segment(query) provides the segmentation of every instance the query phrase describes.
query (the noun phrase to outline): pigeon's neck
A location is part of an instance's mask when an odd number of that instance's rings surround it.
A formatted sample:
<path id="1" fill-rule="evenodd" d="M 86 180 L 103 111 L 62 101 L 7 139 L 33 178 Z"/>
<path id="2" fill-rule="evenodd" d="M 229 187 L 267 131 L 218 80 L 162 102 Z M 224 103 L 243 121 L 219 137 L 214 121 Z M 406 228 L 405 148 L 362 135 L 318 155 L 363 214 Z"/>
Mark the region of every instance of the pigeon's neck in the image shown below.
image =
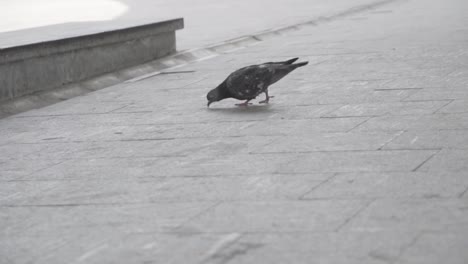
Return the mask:
<path id="1" fill-rule="evenodd" d="M 230 94 L 225 81 L 216 87 L 216 88 L 218 92 L 218 100 L 222 100 L 223 99 L 232 97 L 232 95 Z"/>

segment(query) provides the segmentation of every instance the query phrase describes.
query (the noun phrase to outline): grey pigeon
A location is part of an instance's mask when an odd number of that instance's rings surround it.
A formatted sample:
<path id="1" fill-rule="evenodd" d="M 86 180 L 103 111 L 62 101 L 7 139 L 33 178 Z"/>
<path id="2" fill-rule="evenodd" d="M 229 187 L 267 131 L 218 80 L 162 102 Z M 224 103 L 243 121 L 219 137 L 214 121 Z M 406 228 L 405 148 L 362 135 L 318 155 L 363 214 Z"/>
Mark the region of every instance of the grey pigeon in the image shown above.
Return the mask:
<path id="1" fill-rule="evenodd" d="M 265 93 L 266 99 L 258 103 L 268 103 L 269 99 L 273 97 L 268 95 L 268 87 L 278 81 L 297 68 L 308 64 L 308 62 L 294 63 L 298 58 L 294 58 L 289 60 L 280 62 L 269 62 L 257 65 L 253 65 L 241 68 L 232 73 L 219 85 L 207 94 L 208 106 L 209 107 L 211 103 L 228 98 L 233 98 L 246 101 L 240 104 L 235 104 L 238 106 L 248 106 L 250 101 L 252 100 L 262 93 Z"/>

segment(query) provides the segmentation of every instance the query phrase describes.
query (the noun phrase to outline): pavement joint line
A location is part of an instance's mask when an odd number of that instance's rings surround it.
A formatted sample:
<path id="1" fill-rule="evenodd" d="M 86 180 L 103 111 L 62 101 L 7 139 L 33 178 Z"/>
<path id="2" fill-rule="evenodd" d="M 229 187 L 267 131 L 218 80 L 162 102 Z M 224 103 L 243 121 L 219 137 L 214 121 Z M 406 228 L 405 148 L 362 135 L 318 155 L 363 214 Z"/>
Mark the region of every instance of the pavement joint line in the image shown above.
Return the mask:
<path id="1" fill-rule="evenodd" d="M 457 197 L 459 198 L 463 198 L 463 197 L 468 191 L 468 187 L 466 187 L 465 190 L 460 193 Z"/>
<path id="2" fill-rule="evenodd" d="M 82 141 L 85 142 L 130 142 L 147 141 L 169 141 L 176 140 L 176 138 L 142 138 L 140 139 L 125 139 L 115 140 L 97 141 Z"/>
<path id="3" fill-rule="evenodd" d="M 425 231 L 419 231 L 415 236 L 408 244 L 409 245 L 404 245 L 404 247 L 400 248 L 398 255 L 395 258 L 391 263 L 391 264 L 395 264 L 399 261 L 406 251 L 414 245 L 415 245 L 418 240 L 420 239 L 424 232 Z"/>
<path id="4" fill-rule="evenodd" d="M 108 202 L 86 203 L 58 203 L 36 204 L 0 204 L 0 208 L 26 208 L 30 207 L 43 208 L 50 208 L 50 207 L 54 208 L 61 207 L 65 208 L 76 207 L 99 207 L 101 206 L 108 207 L 126 205 L 145 205 L 168 204 L 176 204 L 199 203 L 214 203 L 202 211 L 204 211 L 224 202 L 225 201 L 213 200 L 166 200 L 162 199 L 160 200 L 140 202 Z"/>
<path id="5" fill-rule="evenodd" d="M 232 232 L 221 238 L 206 252 L 202 258 L 204 263 L 208 263 L 215 259 L 220 259 L 219 263 L 226 263 L 235 258 L 235 254 L 246 254 L 239 252 L 233 252 L 226 256 L 222 254 L 223 250 L 227 249 L 238 242 L 245 234 L 238 232 Z"/>
<path id="6" fill-rule="evenodd" d="M 108 245 L 106 240 L 104 240 L 99 243 L 99 246 L 94 247 L 90 250 L 86 251 L 86 252 L 75 259 L 76 260 L 71 263 L 78 263 L 86 261 L 89 258 L 103 250 L 104 250 L 110 247 Z"/>
<path id="7" fill-rule="evenodd" d="M 365 120 L 359 123 L 355 126 L 345 132 L 349 132 L 348 133 L 359 127 L 373 118 L 375 117 L 370 117 Z"/>
<path id="8" fill-rule="evenodd" d="M 370 117 L 368 118 L 381 117 L 378 115 L 359 115 L 351 116 L 353 115 L 347 116 L 327 116 L 326 114 L 321 116 L 317 119 L 343 119 L 350 118 L 363 117 L 361 118 Z M 342 107 L 338 107 L 336 110 L 337 110 Z M 291 120 L 296 120 L 294 119 L 288 119 Z M 335 110 L 332 111 L 330 112 L 333 112 Z M 311 119 L 313 118 L 308 118 Z M 313 119 L 315 119 L 314 117 Z"/>
<path id="9" fill-rule="evenodd" d="M 435 149 L 427 148 L 425 149 L 367 149 L 335 150 L 321 150 L 299 151 L 290 151 L 292 152 L 287 151 L 267 152 L 249 152 L 245 154 L 250 155 L 276 155 L 281 154 L 279 155 L 286 154 L 284 155 L 291 154 L 298 154 L 319 153 L 333 153 L 342 152 L 340 153 L 347 152 L 375 152 L 380 153 L 384 152 L 405 151 L 439 151 L 442 149 Z"/>
<path id="10" fill-rule="evenodd" d="M 51 165 L 44 168 L 39 169 L 32 172 L 22 177 L 28 177 L 32 176 L 32 175 L 48 169 L 52 168 L 61 164 L 69 160 L 64 159 L 66 160 L 60 160 L 59 162 L 52 164 Z"/>
<path id="11" fill-rule="evenodd" d="M 343 228 L 362 212 L 366 209 L 373 203 L 378 199 L 371 199 L 366 203 L 353 214 L 349 217 L 333 231 L 338 232 Z"/>
<path id="12" fill-rule="evenodd" d="M 198 178 L 202 179 L 209 178 L 223 178 L 228 177 L 237 178 L 260 177 L 267 177 L 270 175 L 281 177 L 295 177 L 304 175 L 307 173 L 275 173 L 258 175 L 256 174 L 248 174 L 245 173 L 241 174 L 226 174 L 208 175 L 204 174 L 192 175 L 185 175 L 163 176 L 137 176 L 136 179 L 143 180 L 158 180 L 162 179 L 185 178 Z M 79 181 L 83 178 L 57 178 L 27 179 L 23 177 L 19 179 L 1 180 L 0 181 L 1 182 L 51 182 L 56 181 L 60 182 L 73 181 Z M 88 178 L 87 181 L 113 181 L 117 180 L 121 181 L 125 180 L 134 181 L 135 178 L 121 177 L 117 178 Z M 310 173 L 306 175 L 314 175 L 331 174 L 331 173 Z"/>
<path id="13" fill-rule="evenodd" d="M 325 201 L 329 201 L 333 202 L 340 201 L 368 201 L 357 212 L 348 218 L 350 220 L 342 224 L 342 227 L 374 202 L 378 200 L 406 201 L 410 198 L 404 196 L 398 197 L 346 197 L 324 197 L 299 199 L 289 198 L 278 198 L 272 199 L 268 198 L 264 199 L 253 198 L 245 199 L 190 199 L 184 200 L 172 199 L 163 199 L 151 201 L 117 203 L 113 202 L 83 203 L 57 203 L 53 204 L 49 203 L 43 204 L 0 204 L 0 208 L 62 208 L 85 207 L 109 207 L 127 205 L 144 205 L 175 204 L 185 204 L 206 203 L 211 204 L 195 215 L 191 217 L 182 223 L 174 227 L 174 230 L 181 228 L 196 218 L 206 213 L 207 211 L 227 202 L 232 203 L 239 203 L 243 204 L 250 203 L 277 203 L 288 202 L 307 203 Z M 441 197 L 435 198 L 411 197 L 411 200 L 416 201 L 426 201 L 430 200 L 445 201 L 453 201 L 455 197 Z M 333 232 L 338 232 L 341 227 L 339 227 Z"/>
<path id="14" fill-rule="evenodd" d="M 430 160 L 439 153 L 442 149 L 438 149 L 435 153 L 430 156 L 420 164 L 413 169 L 412 171 L 415 172 Z"/>
<path id="15" fill-rule="evenodd" d="M 225 54 L 227 52 L 221 49 L 231 46 L 241 47 L 245 48 L 269 39 L 273 36 L 280 36 L 307 26 L 315 26 L 332 21 L 361 12 L 366 12 L 390 3 L 399 1 L 401 0 L 381 0 L 372 3 L 356 6 L 329 16 L 320 16 L 313 19 L 285 26 L 262 31 L 249 35 L 243 36 L 200 48 L 182 51 L 160 59 L 118 71 L 113 73 L 100 76 L 82 82 L 76 83 L 60 88 L 36 93 L 9 101 L 3 102 L 0 108 L 0 119 L 16 114 L 34 109 L 43 107 L 94 91 L 110 87 L 122 83 L 129 82 L 133 82 L 159 75 L 162 70 L 168 70 L 187 65 L 191 63 Z M 84 85 L 92 80 L 99 82 L 100 78 L 106 78 L 103 76 L 113 76 L 117 79 L 104 85 Z M 140 73 L 135 73 L 134 69 L 143 69 L 146 67 L 151 68 L 150 72 L 143 75 Z M 61 91 L 72 89 L 76 92 L 74 95 L 62 95 Z M 16 107 L 16 102 L 24 102 L 23 107 Z M 200 53 L 206 54 L 200 57 Z"/>
<path id="16" fill-rule="evenodd" d="M 313 230 L 287 230 L 275 231 L 267 230 L 263 231 L 240 231 L 236 233 L 249 235 L 250 234 L 300 234 L 304 233 L 305 234 L 329 234 L 334 232 L 327 230 L 323 231 Z M 176 230 L 168 230 L 166 231 L 144 231 L 136 233 L 138 234 L 166 234 L 177 235 L 182 233 L 185 234 L 227 234 L 234 233 L 231 231 L 213 231 L 209 230 L 199 231 L 183 231 L 183 232 Z M 346 233 L 366 233 L 369 231 L 346 231 Z M 381 231 L 384 232 L 391 232 L 389 231 Z M 345 233 L 344 231 L 340 233 Z"/>
<path id="17" fill-rule="evenodd" d="M 82 157 L 78 157 L 68 158 L 63 161 L 67 161 L 66 162 L 77 160 L 81 160 L 100 159 L 123 159 L 150 158 L 156 158 L 154 159 L 161 158 L 184 158 L 190 156 L 188 155 L 178 155 L 180 154 L 166 155 L 163 154 L 159 155 L 147 155 L 127 156 L 100 156 Z"/>
<path id="18" fill-rule="evenodd" d="M 200 216 L 213 209 L 219 206 L 225 202 L 226 201 L 221 200 L 219 201 L 213 201 L 213 204 L 210 205 L 203 209 L 198 213 L 189 218 L 172 229 L 177 230 L 178 230 Z"/>
<path id="19" fill-rule="evenodd" d="M 403 130 L 399 131 L 392 136 L 394 137 L 392 137 L 387 141 L 382 144 L 377 150 L 383 150 L 385 146 L 386 146 L 394 140 L 396 139 L 406 132 L 407 132 L 406 130 Z"/>
<path id="20" fill-rule="evenodd" d="M 417 90 L 426 89 L 424 88 L 377 88 L 373 90 L 376 91 L 392 91 L 407 90 Z"/>
<path id="21" fill-rule="evenodd" d="M 334 108 L 328 111 L 325 112 L 327 113 L 323 113 L 320 117 L 326 117 L 330 115 L 332 113 L 338 110 L 344 106 L 350 105 L 348 104 L 343 105 L 341 104 L 336 104 Z"/>
<path id="22" fill-rule="evenodd" d="M 313 187 L 309 190 L 305 192 L 301 195 L 300 195 L 298 199 L 301 200 L 308 200 L 304 197 L 309 194 L 321 186 L 329 182 L 336 177 L 339 173 L 333 173 L 333 175 L 324 180 L 317 185 Z"/>
<path id="23" fill-rule="evenodd" d="M 456 100 L 454 99 L 450 99 L 452 100 L 447 100 L 448 102 L 439 108 L 435 110 L 432 114 L 441 114 L 439 113 L 438 112 L 443 109 L 447 106 L 454 102 Z"/>

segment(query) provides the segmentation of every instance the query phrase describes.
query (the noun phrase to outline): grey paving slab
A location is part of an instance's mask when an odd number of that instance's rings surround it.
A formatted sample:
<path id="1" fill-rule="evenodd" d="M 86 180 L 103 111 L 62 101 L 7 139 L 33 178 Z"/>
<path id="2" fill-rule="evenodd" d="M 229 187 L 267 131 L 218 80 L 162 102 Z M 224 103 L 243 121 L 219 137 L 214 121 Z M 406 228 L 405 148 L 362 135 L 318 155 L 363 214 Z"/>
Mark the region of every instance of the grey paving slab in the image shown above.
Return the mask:
<path id="1" fill-rule="evenodd" d="M 454 100 L 447 105 L 443 108 L 438 111 L 440 113 L 464 113 L 468 112 L 468 100 Z"/>
<path id="2" fill-rule="evenodd" d="M 468 178 L 465 172 L 420 172 L 415 172 L 359 173 L 340 173 L 303 196 L 304 199 L 332 199 L 373 198 L 425 198 L 429 199 L 438 198 L 459 198 L 468 187 Z"/>
<path id="3" fill-rule="evenodd" d="M 297 136 L 292 136 L 287 138 L 283 137 L 279 137 L 270 143 L 260 148 L 253 151 L 255 153 L 277 153 L 326 151 L 342 151 L 365 150 L 377 150 L 388 142 L 399 135 L 402 132 L 350 132 L 348 133 L 319 133 Z"/>
<path id="4" fill-rule="evenodd" d="M 417 235 L 413 232 L 331 232 L 329 233 L 291 233 L 257 234 L 248 234 L 242 237 L 235 243 L 222 249 L 211 257 L 213 263 L 220 259 L 226 259 L 230 256 L 234 255 L 231 261 L 241 263 L 257 263 L 261 260 L 270 263 L 384 263 L 397 260 L 400 252 L 408 246 Z M 247 254 L 232 254 L 243 249 Z"/>
<path id="5" fill-rule="evenodd" d="M 463 85 L 456 89 L 446 88 L 448 87 L 429 89 L 422 89 L 416 92 L 405 99 L 406 101 L 427 100 L 439 100 L 443 99 L 448 100 L 454 100 L 456 99 L 461 100 L 468 99 L 468 93 Z"/>
<path id="6" fill-rule="evenodd" d="M 211 253 L 216 251 L 230 242 L 237 240 L 242 235 L 237 233 L 203 234 L 164 234 L 158 233 L 156 234 L 132 234 L 119 238 L 106 241 L 100 245 L 86 250 L 82 250 L 74 256 L 65 256 L 65 259 L 76 260 L 81 259 L 87 263 L 106 263 L 115 261 L 116 258 L 123 262 L 133 262 L 146 263 L 157 262 L 172 263 L 201 262 L 206 262 Z M 62 259 L 54 258 L 59 261 Z"/>
<path id="7" fill-rule="evenodd" d="M 377 102 L 397 102 L 406 98 L 416 91 L 404 90 L 376 90 L 369 86 L 365 87 L 367 89 L 345 89 L 350 87 L 344 84 L 342 89 L 333 89 L 329 87 L 325 93 L 318 95 L 312 92 L 318 87 L 317 93 L 322 86 L 327 86 L 330 82 L 332 83 L 336 81 L 332 78 L 334 80 L 325 80 L 321 79 L 318 84 L 314 84 L 313 79 L 311 83 L 301 86 L 302 91 L 298 94 L 298 92 L 292 94 L 284 95 L 275 99 L 275 102 L 289 102 L 300 99 L 301 103 L 297 102 L 295 103 L 300 105 L 305 104 L 311 105 L 316 104 L 359 104 Z M 366 81 L 369 79 L 355 78 L 347 81 Z M 337 87 L 344 82 L 342 81 L 337 81 Z M 339 94 L 335 90 L 340 90 Z M 323 84 L 324 82 L 328 84 Z M 272 91 L 277 91 L 273 89 Z"/>
<path id="8" fill-rule="evenodd" d="M 451 102 L 449 101 L 440 101 L 429 101 L 407 102 L 384 103 L 362 104 L 348 104 L 341 107 L 334 111 L 330 112 L 327 116 L 335 117 L 358 116 L 371 116 L 394 115 L 418 115 L 431 114 L 435 112 Z"/>
<path id="9" fill-rule="evenodd" d="M 466 218 L 468 213 L 466 209 L 468 201 L 460 199 L 402 199 L 380 199 L 375 201 L 347 224 L 342 230 L 365 231 L 403 230 L 420 231 L 448 231 L 456 229 L 461 230 L 467 227 Z"/>
<path id="10" fill-rule="evenodd" d="M 195 155 L 198 153 L 221 155 L 226 154 L 224 149 L 229 148 L 233 154 L 248 153 L 270 142 L 271 138 L 250 138 L 244 138 L 244 142 L 233 139 L 228 140 L 219 138 L 214 138 L 208 141 L 205 139 L 183 139 L 161 138 L 154 138 L 132 139 L 102 142 L 95 142 L 57 143 L 54 145 L 61 145 L 70 149 L 75 149 L 76 151 L 70 154 L 68 158 L 72 159 L 75 158 L 91 159 L 95 158 L 150 157 L 161 157 L 180 156 Z"/>
<path id="11" fill-rule="evenodd" d="M 464 113 L 456 113 L 454 114 L 438 114 L 423 116 L 414 123 L 410 128 L 411 129 L 421 130 L 432 129 L 436 130 L 437 129 L 468 129 L 468 114 Z"/>
<path id="12" fill-rule="evenodd" d="M 0 260 L 5 263 L 41 263 L 60 262 L 64 261 L 72 263 L 74 261 L 76 262 L 83 261 L 90 257 L 94 252 L 98 252 L 103 249 L 102 247 L 110 237 L 115 237 L 118 232 L 112 228 L 88 230 L 84 229 L 76 233 L 67 232 L 57 233 L 50 232 L 42 236 L 32 235 L 9 236 L 9 239 L 0 240 Z"/>
<path id="13" fill-rule="evenodd" d="M 437 151 L 431 150 L 408 151 L 402 150 L 400 151 L 346 151 L 314 152 L 298 155 L 296 159 L 279 168 L 280 172 L 294 172 L 298 173 L 311 172 L 376 172 L 401 171 L 411 171 L 416 169 L 428 159 L 434 155 Z"/>
<path id="14" fill-rule="evenodd" d="M 407 131 L 403 133 L 394 139 L 385 146 L 384 149 L 436 149 L 440 148 L 441 149 L 445 148 L 454 149 L 464 149 L 468 148 L 468 135 L 467 130 L 462 129 L 460 130 L 415 130 Z"/>
<path id="15" fill-rule="evenodd" d="M 259 123 L 258 122 L 251 126 L 247 127 L 248 131 L 244 132 L 247 134 L 278 135 L 279 133 L 283 134 L 298 135 L 308 135 L 315 132 L 346 132 L 351 130 L 367 120 L 369 118 L 363 117 L 351 117 L 349 118 L 323 118 L 295 120 L 266 120 L 265 122 Z"/>
<path id="16" fill-rule="evenodd" d="M 295 174 L 294 169 L 284 167 L 290 162 L 298 158 L 297 154 L 273 155 L 262 156 L 256 155 L 221 156 L 216 158 L 208 158 L 202 153 L 198 155 L 177 157 L 177 156 L 165 157 L 167 156 L 144 157 L 128 158 L 130 157 L 117 158 L 77 159 L 66 161 L 50 168 L 37 172 L 36 176 L 32 175 L 26 175 L 20 179 L 27 180 L 79 179 L 96 178 L 101 179 L 147 177 L 171 177 L 204 176 L 241 175 L 274 174 Z M 305 173 L 315 174 L 312 170 Z"/>
<path id="17" fill-rule="evenodd" d="M 25 197 L 39 196 L 43 193 L 45 193 L 51 189 L 55 188 L 56 184 L 52 182 L 48 182 L 43 184 L 39 184 L 32 182 L 25 182 L 12 181 L 8 182 L 3 182 L 0 186 L 0 204 L 6 204 L 14 200 L 24 201 L 28 199 Z M 1 180 L 6 180 L 5 178 Z"/>
<path id="18" fill-rule="evenodd" d="M 468 154 L 468 150 L 464 149 L 444 149 L 439 152 L 430 160 L 420 168 L 423 171 L 457 171 L 466 172 L 467 166 L 466 159 Z"/>
<path id="19" fill-rule="evenodd" d="M 394 116 L 387 115 L 385 116 L 378 116 L 369 118 L 366 122 L 364 122 L 357 127 L 356 127 L 354 131 L 402 131 L 410 129 L 418 120 L 423 117 L 418 115 Z"/>
<path id="20" fill-rule="evenodd" d="M 178 227 L 215 204 L 214 202 L 194 202 L 192 203 L 165 203 L 98 205 L 90 205 L 72 204 L 61 206 L 50 205 L 36 206 L 2 206 L 0 220 L 2 224 L 2 228 L 0 232 L 2 237 L 31 236 L 44 236 L 50 233 L 58 234 L 63 233 L 69 233 L 92 232 L 96 230 L 104 229 L 109 226 L 114 228 L 117 232 L 130 233 L 168 231 Z"/>
<path id="21" fill-rule="evenodd" d="M 1 159 L 0 162 L 2 169 L 0 173 L 0 178 L 2 181 L 7 180 L 12 180 L 21 178 L 32 174 L 40 171 L 46 169 L 53 167 L 64 161 L 62 160 L 51 160 L 33 159 L 25 158 L 21 160 L 9 159 Z"/>
<path id="22" fill-rule="evenodd" d="M 400 258 L 397 263 L 439 263 L 443 262 L 463 264 L 468 260 L 468 255 L 466 252 L 466 238 L 467 230 L 460 230 L 459 232 L 453 233 L 424 232 L 410 248 L 406 250 Z"/>
<path id="23" fill-rule="evenodd" d="M 423 97 L 424 93 L 426 95 L 428 90 L 436 89 L 447 86 L 447 83 L 444 79 L 445 76 L 432 76 L 418 76 L 417 77 L 413 76 L 405 78 L 406 77 L 400 78 L 396 78 L 392 80 L 385 84 L 386 85 L 380 89 L 415 89 L 414 95 L 409 97 L 410 99 L 417 100 L 421 100 L 425 99 L 428 100 L 432 97 Z M 451 99 L 444 97 L 434 97 L 433 100 L 442 99 Z M 425 62 L 428 60 L 422 60 Z"/>
<path id="24" fill-rule="evenodd" d="M 215 232 L 284 232 L 299 231 L 303 232 L 310 231 L 332 231 L 337 229 L 359 210 L 366 206 L 368 202 L 364 200 L 344 201 L 335 200 L 337 201 L 290 201 L 268 202 L 242 202 L 222 203 L 214 207 L 193 219 L 180 228 L 185 229 L 201 230 Z"/>
<path id="25" fill-rule="evenodd" d="M 123 204 L 169 202 L 216 201 L 249 200 L 255 201 L 260 200 L 273 200 L 298 199 L 305 193 L 333 175 L 324 173 L 320 174 L 246 175 L 211 177 L 176 177 L 172 178 L 158 177 L 143 177 L 137 180 L 128 177 L 124 178 L 117 175 L 109 179 L 96 178 L 87 180 L 81 179 L 29 181 L 28 180 L 14 181 L 2 184 L 1 188 L 0 205 L 9 206 L 32 205 L 42 205 L 97 204 Z"/>
<path id="26" fill-rule="evenodd" d="M 28 181 L 59 180 L 67 180 L 74 179 L 89 180 L 120 179 L 124 178 L 133 179 L 141 177 L 152 177 L 156 175 L 165 175 L 157 169 L 169 161 L 174 163 L 174 158 L 168 160 L 156 157 L 142 157 L 138 158 L 122 158 L 84 159 L 78 159 L 65 161 L 54 166 L 47 167 L 34 173 L 23 173 L 14 179 Z"/>

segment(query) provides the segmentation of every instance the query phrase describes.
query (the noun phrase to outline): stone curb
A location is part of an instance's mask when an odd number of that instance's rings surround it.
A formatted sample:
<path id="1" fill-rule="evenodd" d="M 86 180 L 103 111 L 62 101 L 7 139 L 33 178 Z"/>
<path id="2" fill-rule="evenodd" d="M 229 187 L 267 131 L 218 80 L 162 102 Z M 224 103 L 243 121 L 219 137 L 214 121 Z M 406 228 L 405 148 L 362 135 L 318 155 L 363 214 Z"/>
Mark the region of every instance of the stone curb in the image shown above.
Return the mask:
<path id="1" fill-rule="evenodd" d="M 176 42 L 175 31 L 184 27 L 182 18 L 170 20 L 90 34 L 0 49 L 0 101 L 9 100 L 34 93 L 62 87 L 104 74 L 134 66 L 163 57 L 176 52 Z"/>

